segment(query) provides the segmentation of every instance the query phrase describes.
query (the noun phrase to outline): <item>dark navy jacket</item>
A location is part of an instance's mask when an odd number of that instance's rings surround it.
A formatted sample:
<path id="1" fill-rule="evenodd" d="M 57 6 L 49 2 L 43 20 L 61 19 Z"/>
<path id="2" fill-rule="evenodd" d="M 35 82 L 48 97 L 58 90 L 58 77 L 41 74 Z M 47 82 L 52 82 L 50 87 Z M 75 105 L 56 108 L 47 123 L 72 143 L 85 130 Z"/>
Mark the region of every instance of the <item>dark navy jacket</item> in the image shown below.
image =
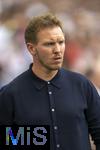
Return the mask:
<path id="1" fill-rule="evenodd" d="M 15 124 L 22 125 L 30 124 L 28 125 L 50 125 L 50 142 L 51 142 L 50 146 L 50 150 L 90 150 L 89 132 L 91 134 L 95 144 L 96 144 L 97 150 L 100 150 L 100 98 L 96 90 L 90 81 L 89 81 L 83 76 L 77 73 L 72 72 L 64 69 L 60 69 L 54 78 L 50 81 L 45 81 L 41 79 L 34 75 L 30 66 L 30 69 L 26 71 L 0 90 L 0 125 L 4 124 L 9 125 Z"/>

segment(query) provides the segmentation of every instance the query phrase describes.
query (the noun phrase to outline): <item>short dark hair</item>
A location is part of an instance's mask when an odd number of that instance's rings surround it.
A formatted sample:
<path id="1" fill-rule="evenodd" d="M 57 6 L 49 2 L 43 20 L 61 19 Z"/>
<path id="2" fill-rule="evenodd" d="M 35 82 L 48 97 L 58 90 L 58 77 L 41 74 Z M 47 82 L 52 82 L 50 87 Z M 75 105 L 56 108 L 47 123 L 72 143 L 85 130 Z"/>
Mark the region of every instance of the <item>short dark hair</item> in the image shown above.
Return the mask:
<path id="1" fill-rule="evenodd" d="M 63 32 L 62 24 L 61 22 L 54 14 L 50 13 L 46 13 L 46 14 L 39 16 L 33 17 L 26 28 L 25 33 L 25 40 L 26 44 L 29 42 L 33 43 L 37 43 L 37 33 L 41 30 L 45 28 L 53 27 L 57 26 L 61 28 Z"/>

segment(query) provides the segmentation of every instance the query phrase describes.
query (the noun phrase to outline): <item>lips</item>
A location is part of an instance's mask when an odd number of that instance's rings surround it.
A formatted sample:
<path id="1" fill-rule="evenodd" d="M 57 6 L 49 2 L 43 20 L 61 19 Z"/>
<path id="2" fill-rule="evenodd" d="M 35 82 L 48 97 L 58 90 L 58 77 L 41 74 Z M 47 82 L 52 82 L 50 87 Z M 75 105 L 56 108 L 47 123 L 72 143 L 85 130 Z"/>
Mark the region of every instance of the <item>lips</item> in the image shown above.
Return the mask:
<path id="1" fill-rule="evenodd" d="M 62 57 L 54 57 L 54 60 L 58 60 L 62 59 Z"/>
<path id="2" fill-rule="evenodd" d="M 60 64 L 58 63 L 62 63 L 62 57 L 54 57 L 53 59 L 53 63 Z"/>

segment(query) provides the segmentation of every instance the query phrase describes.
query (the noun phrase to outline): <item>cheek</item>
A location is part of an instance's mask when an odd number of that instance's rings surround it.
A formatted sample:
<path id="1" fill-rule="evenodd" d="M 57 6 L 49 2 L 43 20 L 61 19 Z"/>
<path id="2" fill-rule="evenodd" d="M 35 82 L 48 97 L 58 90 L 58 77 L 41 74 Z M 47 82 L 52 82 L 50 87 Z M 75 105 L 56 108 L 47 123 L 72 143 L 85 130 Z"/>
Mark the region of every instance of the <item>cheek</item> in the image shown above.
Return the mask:
<path id="1" fill-rule="evenodd" d="M 50 54 L 46 51 L 41 51 L 41 53 L 39 53 L 39 57 L 43 60 L 49 60 L 49 58 Z"/>
<path id="2" fill-rule="evenodd" d="M 63 46 L 61 50 L 62 54 L 64 54 L 65 50 L 65 46 Z"/>
<path id="3" fill-rule="evenodd" d="M 61 47 L 62 52 L 66 51 L 65 50 L 65 45 L 64 43 Z"/>
<path id="4" fill-rule="evenodd" d="M 46 58 L 50 57 L 50 56 L 52 53 L 53 52 L 49 49 L 45 49 L 45 47 L 42 51 L 41 49 L 41 56 L 45 57 Z"/>
<path id="5" fill-rule="evenodd" d="M 37 52 L 39 59 L 41 59 L 43 61 L 50 61 L 50 59 L 52 56 L 52 52 L 51 48 L 39 47 L 38 46 L 38 51 Z"/>

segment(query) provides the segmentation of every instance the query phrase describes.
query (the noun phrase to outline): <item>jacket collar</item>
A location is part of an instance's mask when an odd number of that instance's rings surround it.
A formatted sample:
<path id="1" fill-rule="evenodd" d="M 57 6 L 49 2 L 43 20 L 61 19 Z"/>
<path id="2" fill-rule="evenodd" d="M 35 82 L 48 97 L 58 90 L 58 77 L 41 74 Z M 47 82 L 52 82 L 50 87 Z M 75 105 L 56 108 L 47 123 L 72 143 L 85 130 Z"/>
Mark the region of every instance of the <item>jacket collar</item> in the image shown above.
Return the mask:
<path id="1" fill-rule="evenodd" d="M 34 86 L 36 87 L 36 89 L 40 90 L 41 89 L 48 84 L 48 81 L 46 81 L 38 77 L 33 73 L 32 68 L 32 64 L 31 64 L 29 69 L 31 77 L 32 77 Z M 61 86 L 60 81 L 61 83 L 61 69 L 59 69 L 57 73 L 53 78 L 53 80 L 52 78 L 49 82 L 54 86 L 57 88 L 60 88 Z"/>

